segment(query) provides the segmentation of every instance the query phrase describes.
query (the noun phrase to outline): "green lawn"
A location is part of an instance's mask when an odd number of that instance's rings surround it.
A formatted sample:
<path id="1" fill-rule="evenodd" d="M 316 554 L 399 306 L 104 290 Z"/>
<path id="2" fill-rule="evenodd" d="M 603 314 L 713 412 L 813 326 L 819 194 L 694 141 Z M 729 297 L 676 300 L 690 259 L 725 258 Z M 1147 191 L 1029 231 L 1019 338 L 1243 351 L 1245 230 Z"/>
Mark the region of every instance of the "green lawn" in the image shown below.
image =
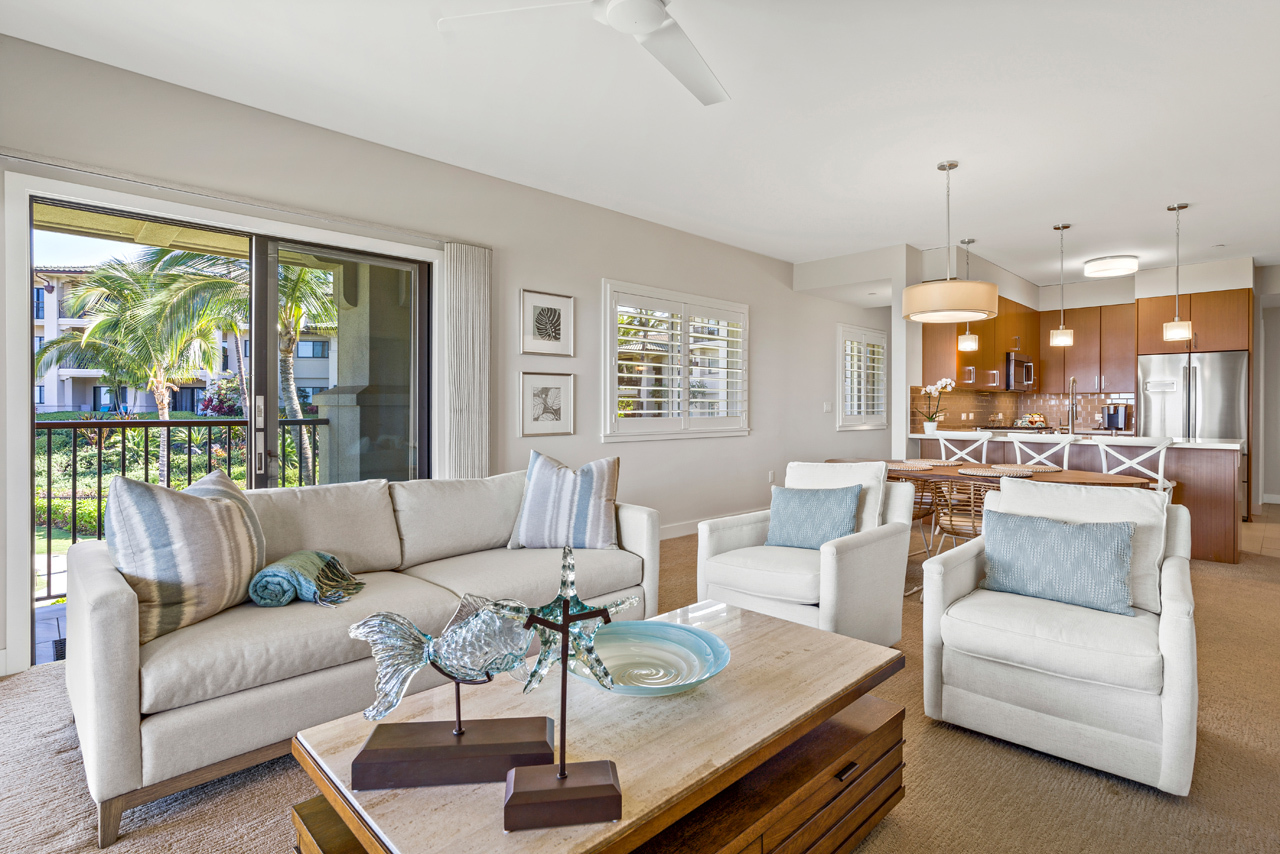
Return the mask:
<path id="1" fill-rule="evenodd" d="M 57 555 L 65 555 L 71 544 L 71 536 L 69 532 L 55 526 L 52 530 L 52 554 Z M 46 530 L 42 527 L 36 530 L 35 554 L 40 555 L 46 554 Z"/>

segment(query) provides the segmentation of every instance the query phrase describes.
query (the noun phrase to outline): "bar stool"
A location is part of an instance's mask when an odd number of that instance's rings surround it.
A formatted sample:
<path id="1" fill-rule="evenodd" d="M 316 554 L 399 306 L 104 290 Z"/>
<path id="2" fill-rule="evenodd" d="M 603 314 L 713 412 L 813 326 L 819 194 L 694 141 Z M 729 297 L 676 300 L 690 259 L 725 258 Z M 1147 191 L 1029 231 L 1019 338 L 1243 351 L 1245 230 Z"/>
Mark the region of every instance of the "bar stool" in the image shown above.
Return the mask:
<path id="1" fill-rule="evenodd" d="M 1154 478 L 1156 482 L 1155 488 L 1165 492 L 1171 501 L 1176 482 L 1164 478 L 1164 469 L 1166 450 L 1175 441 L 1168 437 L 1128 437 L 1094 436 L 1093 440 L 1099 447 L 1103 472 L 1109 474 L 1122 474 L 1131 469 L 1141 472 L 1143 476 Z M 1125 447 L 1138 449 L 1147 448 L 1145 452 L 1131 458 L 1123 455 L 1116 449 Z M 1156 458 L 1156 471 L 1149 469 L 1141 463 L 1152 457 Z"/>
<path id="2" fill-rule="evenodd" d="M 1061 466 L 1064 470 L 1069 468 L 1068 462 L 1070 446 L 1081 437 L 1071 434 L 1050 436 L 1021 437 L 1011 433 L 1009 437 L 1014 445 L 1016 454 L 1016 463 L 1020 465 L 1056 465 L 1048 459 L 1060 449 L 1063 453 Z M 1042 446 L 1047 444 L 1051 447 L 1041 453 L 1036 452 L 1030 445 L 1037 445 Z M 1028 458 L 1024 463 L 1023 456 L 1025 452 Z"/>
<path id="3" fill-rule="evenodd" d="M 942 458 L 948 460 L 965 460 L 972 463 L 986 465 L 986 446 L 994 434 L 986 431 L 937 431 L 934 435 L 940 442 L 941 454 Z M 970 455 L 981 450 L 981 459 L 977 459 Z M 962 447 L 951 442 L 969 442 Z"/>

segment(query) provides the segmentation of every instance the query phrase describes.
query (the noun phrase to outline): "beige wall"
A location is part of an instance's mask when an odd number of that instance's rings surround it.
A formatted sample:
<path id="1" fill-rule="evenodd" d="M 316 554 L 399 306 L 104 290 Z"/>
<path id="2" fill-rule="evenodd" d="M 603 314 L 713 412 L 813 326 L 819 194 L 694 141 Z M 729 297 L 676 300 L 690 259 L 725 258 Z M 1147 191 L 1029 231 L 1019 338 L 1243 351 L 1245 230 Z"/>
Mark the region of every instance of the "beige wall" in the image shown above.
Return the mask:
<path id="1" fill-rule="evenodd" d="M 782 474 L 788 460 L 818 460 L 833 456 L 882 456 L 889 452 L 888 431 L 836 433 L 834 415 L 823 413 L 823 402 L 836 402 L 835 324 L 840 321 L 889 330 L 888 309 L 864 309 L 792 291 L 792 265 L 617 213 L 355 139 L 21 41 L 0 37 L 0 148 L 163 184 L 360 221 L 420 235 L 434 235 L 493 247 L 493 472 L 522 468 L 533 447 L 575 465 L 610 454 L 623 457 L 619 499 L 657 507 L 665 526 L 768 505 L 767 470 Z M 750 370 L 751 436 L 745 437 L 601 444 L 602 277 L 749 303 L 751 311 Z M 577 436 L 518 439 L 517 392 L 519 371 L 570 371 L 577 375 Z M 575 359 L 518 356 L 517 315 L 521 287 L 577 296 Z"/>

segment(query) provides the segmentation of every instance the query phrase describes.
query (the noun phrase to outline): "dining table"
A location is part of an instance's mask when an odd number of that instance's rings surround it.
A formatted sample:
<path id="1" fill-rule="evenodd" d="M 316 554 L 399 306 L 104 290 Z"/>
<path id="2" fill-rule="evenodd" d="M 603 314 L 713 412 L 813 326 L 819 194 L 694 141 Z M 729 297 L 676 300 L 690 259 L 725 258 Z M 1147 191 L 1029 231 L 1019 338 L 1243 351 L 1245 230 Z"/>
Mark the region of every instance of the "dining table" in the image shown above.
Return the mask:
<path id="1" fill-rule="evenodd" d="M 1069 469 L 1054 471 L 1033 471 L 1029 478 L 1022 478 L 1037 482 L 1095 486 L 1115 486 L 1145 488 L 1152 488 L 1155 481 L 1143 477 Z M 933 466 L 923 469 L 898 470 L 891 467 L 887 475 L 892 479 L 939 480 L 998 484 L 1000 477 L 983 475 L 962 474 L 961 469 L 971 468 L 1000 470 L 1001 466 L 990 466 L 966 462 L 962 465 Z M 902 460 L 843 459 L 838 458 L 824 460 L 828 463 L 883 462 L 892 464 L 907 462 Z"/>

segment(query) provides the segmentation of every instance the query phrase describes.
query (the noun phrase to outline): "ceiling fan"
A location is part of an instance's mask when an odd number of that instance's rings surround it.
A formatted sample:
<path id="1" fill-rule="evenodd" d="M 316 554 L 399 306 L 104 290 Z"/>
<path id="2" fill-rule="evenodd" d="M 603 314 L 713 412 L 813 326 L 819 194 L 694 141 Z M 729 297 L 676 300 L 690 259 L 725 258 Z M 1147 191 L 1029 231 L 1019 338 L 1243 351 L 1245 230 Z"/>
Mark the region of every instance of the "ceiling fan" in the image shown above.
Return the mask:
<path id="1" fill-rule="evenodd" d="M 492 9 L 459 15 L 441 17 L 437 22 L 437 28 L 444 32 L 465 19 L 566 6 L 591 5 L 596 19 L 618 31 L 632 36 L 705 106 L 730 100 L 728 94 L 675 19 L 667 11 L 668 0 L 558 0 L 534 5 Z"/>

